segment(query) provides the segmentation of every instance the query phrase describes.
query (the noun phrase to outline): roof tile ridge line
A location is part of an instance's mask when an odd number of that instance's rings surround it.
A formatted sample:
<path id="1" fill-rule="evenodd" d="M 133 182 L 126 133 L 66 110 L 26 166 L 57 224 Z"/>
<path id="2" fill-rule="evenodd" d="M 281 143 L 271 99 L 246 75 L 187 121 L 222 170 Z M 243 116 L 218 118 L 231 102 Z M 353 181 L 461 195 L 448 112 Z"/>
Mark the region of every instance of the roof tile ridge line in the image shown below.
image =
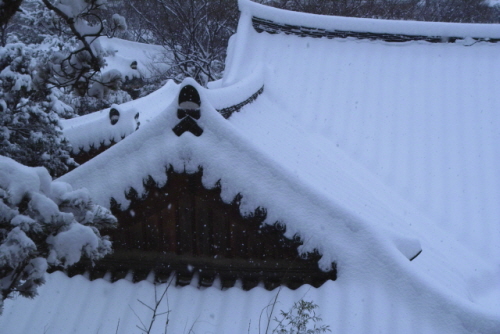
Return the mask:
<path id="1" fill-rule="evenodd" d="M 287 35 L 293 35 L 301 37 L 326 38 L 330 39 L 335 38 L 348 38 L 350 37 L 359 39 L 380 40 L 388 42 L 424 41 L 432 43 L 454 43 L 458 41 L 463 41 L 467 37 L 445 36 L 438 36 L 416 35 L 405 34 L 383 33 L 360 32 L 343 30 L 328 30 L 321 28 L 293 25 L 280 23 L 265 19 L 256 16 L 252 16 L 252 26 L 257 33 L 266 32 L 270 34 L 284 33 Z M 493 38 L 471 37 L 475 42 L 486 42 L 495 43 L 500 42 L 500 38 Z"/>
<path id="2" fill-rule="evenodd" d="M 231 116 L 234 112 L 238 112 L 245 106 L 249 104 L 254 102 L 264 91 L 264 85 L 262 85 L 262 86 L 258 91 L 253 94 L 247 99 L 235 105 L 228 107 L 216 110 L 226 119 L 230 118 Z"/>

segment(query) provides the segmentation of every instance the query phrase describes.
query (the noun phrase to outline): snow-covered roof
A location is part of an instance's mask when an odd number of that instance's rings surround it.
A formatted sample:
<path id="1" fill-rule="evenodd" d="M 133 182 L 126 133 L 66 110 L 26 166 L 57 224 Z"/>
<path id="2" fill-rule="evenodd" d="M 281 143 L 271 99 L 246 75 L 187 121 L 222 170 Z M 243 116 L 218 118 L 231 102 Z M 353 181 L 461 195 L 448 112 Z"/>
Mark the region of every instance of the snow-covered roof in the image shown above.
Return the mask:
<path id="1" fill-rule="evenodd" d="M 151 121 L 172 102 L 177 98 L 178 87 L 171 79 L 160 89 L 152 93 L 145 99 L 134 100 L 120 105 L 114 105 L 109 108 L 71 119 L 60 121 L 66 138 L 72 145 L 74 155 L 82 151 L 87 152 L 92 148 L 108 147 L 112 143 L 116 143 L 135 131 L 142 124 L 146 124 Z M 226 118 L 257 98 L 263 91 L 264 79 L 262 69 L 228 87 L 220 87 L 221 81 L 209 83 L 212 89 L 205 92 L 214 108 Z M 116 109 L 120 114 L 116 122 L 111 122 L 110 109 Z M 145 100 L 151 101 L 145 103 Z"/>
<path id="2" fill-rule="evenodd" d="M 150 324 L 152 313 L 144 304 L 150 307 L 155 305 L 155 286 L 147 280 L 136 283 L 126 279 L 112 283 L 105 279 L 90 281 L 86 277 L 78 275 L 69 279 L 63 272 L 56 272 L 47 276 L 47 282 L 39 288 L 40 295 L 31 300 L 19 297 L 14 300 L 7 300 L 6 307 L 0 321 L 3 331 L 14 334 L 29 333 L 82 333 L 104 333 L 137 334 L 142 321 L 147 328 Z M 401 286 L 391 287 L 377 280 L 366 285 L 354 280 L 328 281 L 317 290 L 305 284 L 296 290 L 281 288 L 273 314 L 279 318 L 279 310 L 288 311 L 293 303 L 301 299 L 318 304 L 317 313 L 323 320 L 319 324 L 329 324 L 332 333 L 422 333 L 426 334 L 445 333 L 473 333 L 476 328 L 485 326 L 472 326 L 461 330 L 447 317 L 439 319 L 441 315 L 454 308 L 449 304 L 444 310 L 435 309 L 435 306 L 419 302 L 413 306 L 407 295 L 398 293 Z M 167 316 L 164 312 L 169 311 L 167 333 L 188 333 L 191 326 L 194 333 L 218 333 L 223 334 L 246 333 L 260 333 L 265 333 L 268 314 L 272 311 L 267 306 L 273 303 L 278 290 L 268 291 L 260 286 L 248 291 L 235 287 L 223 291 L 215 286 L 200 290 L 194 285 L 179 288 L 173 285 L 168 288 L 166 297 L 160 304 L 157 318 L 150 333 L 164 333 Z M 166 284 L 156 285 L 156 295 L 158 299 L 165 290 Z M 468 325 L 477 317 L 477 312 L 462 317 Z M 490 329 L 479 333 L 496 333 L 493 324 Z M 276 328 L 276 322 L 271 322 L 270 330 Z"/>
<path id="3" fill-rule="evenodd" d="M 160 72 L 165 71 L 169 68 L 162 60 L 167 54 L 166 50 L 163 46 L 135 42 L 116 38 L 100 37 L 98 40 L 102 48 L 106 55 L 106 65 L 103 70 L 117 69 L 122 73 L 123 77 L 129 79 L 138 78 L 148 78 L 156 74 L 155 70 Z M 135 62 L 135 68 L 130 67 Z"/>
<path id="4" fill-rule="evenodd" d="M 314 29 L 317 34 L 322 33 L 363 33 L 368 35 L 358 35 L 362 37 L 376 37 L 377 35 L 383 39 L 389 35 L 414 36 L 415 40 L 420 40 L 424 37 L 436 37 L 429 40 L 435 42 L 447 42 L 459 39 L 471 39 L 493 41 L 500 41 L 500 30 L 494 24 L 468 24 L 435 22 L 385 20 L 380 19 L 358 18 L 354 20 L 349 17 L 314 15 L 289 11 L 285 15 L 283 10 L 258 4 L 245 0 L 239 0 L 239 8 L 244 13 L 250 14 L 252 18 L 256 19 L 256 24 L 261 23 L 275 29 L 283 25 L 291 29 L 298 27 Z M 308 34 L 307 29 L 303 29 L 302 34 Z M 290 29 L 288 33 L 294 33 Z"/>
<path id="5" fill-rule="evenodd" d="M 325 267 L 337 262 L 338 279 L 308 293 L 319 305 L 324 321 L 335 332 L 499 333 L 500 327 L 500 223 L 500 174 L 496 166 L 500 158 L 500 126 L 498 89 L 500 82 L 499 43 L 471 41 L 466 37 L 499 38 L 500 26 L 483 25 L 394 22 L 318 16 L 269 8 L 246 0 L 240 0 L 241 16 L 237 34 L 231 38 L 224 78 L 207 91 L 188 78 L 182 85 L 170 84 L 168 95 L 150 95 L 134 102 L 141 109 L 155 109 L 146 123 L 115 146 L 60 179 L 77 187 L 87 187 L 99 204 L 108 206 L 111 196 L 126 207 L 125 192 L 130 186 L 141 192 L 144 178 L 150 175 L 161 184 L 166 182 L 165 167 L 171 165 L 178 171 L 194 171 L 203 166 L 203 184 L 210 188 L 220 179 L 222 199 L 229 201 L 239 192 L 243 195 L 241 208 L 246 213 L 259 206 L 268 209 L 267 222 L 282 221 L 287 227 L 288 237 L 298 233 L 305 242 L 304 251 L 316 247 L 323 256 L 318 265 Z M 257 332 L 259 289 L 243 294 L 238 290 L 216 291 L 211 288 L 198 292 L 190 290 L 174 290 L 193 302 L 170 303 L 170 308 L 192 314 L 188 308 L 199 302 L 196 315 L 219 333 L 247 332 L 249 320 L 251 332 Z M 252 21 L 254 17 L 278 23 L 325 29 L 424 35 L 464 36 L 463 43 L 432 43 L 421 40 L 397 43 L 369 39 L 300 37 L 294 34 L 257 32 Z M 197 87 L 201 98 L 201 117 L 197 122 L 204 132 L 199 138 L 187 132 L 178 137 L 172 130 L 179 121 L 176 113 L 178 92 L 186 83 Z M 135 285 L 122 281 L 112 284 L 97 281 L 84 284 L 93 295 L 104 289 L 124 296 L 121 305 L 152 287 L 146 282 Z M 263 85 L 263 91 L 227 120 L 216 110 L 230 99 L 245 101 Z M 231 298 L 238 298 L 241 306 L 237 324 L 219 320 Z M 8 317 L 21 317 L 15 306 L 19 301 L 7 305 L 0 326 L 8 325 Z M 48 284 L 47 291 L 61 284 L 71 284 L 80 278 L 67 279 L 56 274 Z M 301 294 L 284 289 L 279 296 L 285 301 L 300 299 Z M 209 298 L 224 298 L 228 301 L 215 314 Z M 423 252 L 412 262 L 408 261 L 420 248 Z M 24 305 L 44 302 L 39 298 L 33 302 L 23 301 Z M 275 294 L 265 292 L 268 299 Z"/>

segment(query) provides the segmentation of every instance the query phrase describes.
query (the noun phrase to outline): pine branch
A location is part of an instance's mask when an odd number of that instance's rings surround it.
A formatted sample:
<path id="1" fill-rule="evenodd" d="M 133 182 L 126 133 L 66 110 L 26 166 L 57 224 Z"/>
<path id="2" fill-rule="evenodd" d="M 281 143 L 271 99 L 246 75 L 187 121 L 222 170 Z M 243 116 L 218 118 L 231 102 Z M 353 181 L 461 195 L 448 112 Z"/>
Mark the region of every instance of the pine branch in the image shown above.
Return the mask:
<path id="1" fill-rule="evenodd" d="M 62 18 L 70 28 L 72 32 L 75 36 L 84 46 L 84 48 L 80 50 L 85 50 L 89 52 L 92 60 L 91 63 L 92 69 L 95 71 L 100 71 L 99 62 L 86 38 L 86 37 L 91 36 L 96 36 L 92 34 L 90 35 L 82 35 L 75 26 L 75 18 L 70 17 L 57 7 L 52 4 L 49 0 L 42 0 L 45 5 L 51 10 L 55 12 L 58 16 Z M 100 30 L 102 32 L 102 25 Z"/>

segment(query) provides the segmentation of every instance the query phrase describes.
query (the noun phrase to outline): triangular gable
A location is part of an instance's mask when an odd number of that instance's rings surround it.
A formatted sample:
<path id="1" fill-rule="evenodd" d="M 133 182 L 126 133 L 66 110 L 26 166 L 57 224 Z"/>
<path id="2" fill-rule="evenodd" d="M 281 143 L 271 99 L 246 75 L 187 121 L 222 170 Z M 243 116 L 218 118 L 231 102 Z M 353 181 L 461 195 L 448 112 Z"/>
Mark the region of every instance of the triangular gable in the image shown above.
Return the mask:
<path id="1" fill-rule="evenodd" d="M 298 233 L 303 240 L 310 240 L 308 247 L 304 247 L 300 250 L 306 252 L 316 248 L 323 255 L 319 266 L 328 270 L 337 259 L 334 251 L 324 251 L 330 247 L 339 247 L 338 254 L 346 246 L 353 251 L 352 245 L 347 246 L 343 241 L 336 245 L 332 240 L 349 240 L 348 234 L 365 231 L 375 238 L 384 238 L 363 221 L 347 207 L 343 207 L 333 203 L 328 198 L 318 194 L 277 164 L 271 159 L 255 150 L 249 142 L 238 136 L 230 124 L 211 106 L 202 88 L 191 80 L 187 80 L 183 86 L 189 83 L 200 91 L 202 103 L 201 116 L 196 122 L 203 130 L 203 134 L 198 137 L 188 131 L 179 136 L 172 130 L 179 124 L 177 100 L 152 122 L 148 124 L 87 164 L 60 178 L 74 186 L 83 185 L 95 195 L 96 202 L 108 206 L 112 197 L 125 209 L 130 202 L 125 195 L 130 188 L 135 188 L 140 196 L 144 191 L 143 181 L 150 176 L 161 186 L 166 182 L 165 169 L 171 165 L 175 171 L 193 173 L 201 166 L 204 172 L 202 181 L 205 187 L 212 188 L 220 181 L 222 199 L 230 203 L 239 192 L 242 196 L 240 209 L 244 215 L 260 207 L 268 209 L 266 221 L 272 224 L 277 221 L 282 221 L 287 227 L 286 236 L 291 237 Z M 418 243 L 402 236 L 399 232 L 392 233 L 389 228 L 383 233 L 399 248 L 408 259 L 413 258 L 420 250 Z M 329 236 L 320 231 L 327 226 L 334 227 Z M 407 240 L 406 244 L 399 241 Z"/>

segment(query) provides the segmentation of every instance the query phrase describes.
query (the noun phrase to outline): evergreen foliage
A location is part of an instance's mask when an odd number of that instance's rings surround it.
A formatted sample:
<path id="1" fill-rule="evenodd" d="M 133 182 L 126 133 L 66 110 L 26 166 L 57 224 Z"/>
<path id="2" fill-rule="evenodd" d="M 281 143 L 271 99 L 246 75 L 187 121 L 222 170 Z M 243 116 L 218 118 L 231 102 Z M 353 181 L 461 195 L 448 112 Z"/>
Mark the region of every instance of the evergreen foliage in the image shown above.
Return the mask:
<path id="1" fill-rule="evenodd" d="M 38 61 L 43 59 L 42 52 L 20 42 L 10 44 L 0 49 L 0 154 L 11 157 L 20 163 L 30 166 L 45 166 L 55 176 L 61 175 L 76 164 L 70 156 L 71 147 L 63 137 L 59 123 L 59 116 L 66 117 L 72 115 L 72 108 L 59 101 L 57 89 L 51 90 L 45 87 L 39 75 Z"/>
<path id="2" fill-rule="evenodd" d="M 15 27 L 0 49 L 0 153 L 28 166 L 45 166 L 54 177 L 60 176 L 77 165 L 70 156 L 71 147 L 62 135 L 59 119 L 72 117 L 108 107 L 114 103 L 122 103 L 131 100 L 130 96 L 120 89 L 122 74 L 114 69 L 101 74 L 101 69 L 105 64 L 104 53 L 97 38 L 103 34 L 126 29 L 125 19 L 119 15 L 112 16 L 111 22 L 107 25 L 100 16 L 100 8 L 105 4 L 104 0 L 73 1 L 25 0 L 20 8 L 22 12 L 13 18 L 11 24 Z M 3 23 L 4 32 L 8 23 Z"/>

